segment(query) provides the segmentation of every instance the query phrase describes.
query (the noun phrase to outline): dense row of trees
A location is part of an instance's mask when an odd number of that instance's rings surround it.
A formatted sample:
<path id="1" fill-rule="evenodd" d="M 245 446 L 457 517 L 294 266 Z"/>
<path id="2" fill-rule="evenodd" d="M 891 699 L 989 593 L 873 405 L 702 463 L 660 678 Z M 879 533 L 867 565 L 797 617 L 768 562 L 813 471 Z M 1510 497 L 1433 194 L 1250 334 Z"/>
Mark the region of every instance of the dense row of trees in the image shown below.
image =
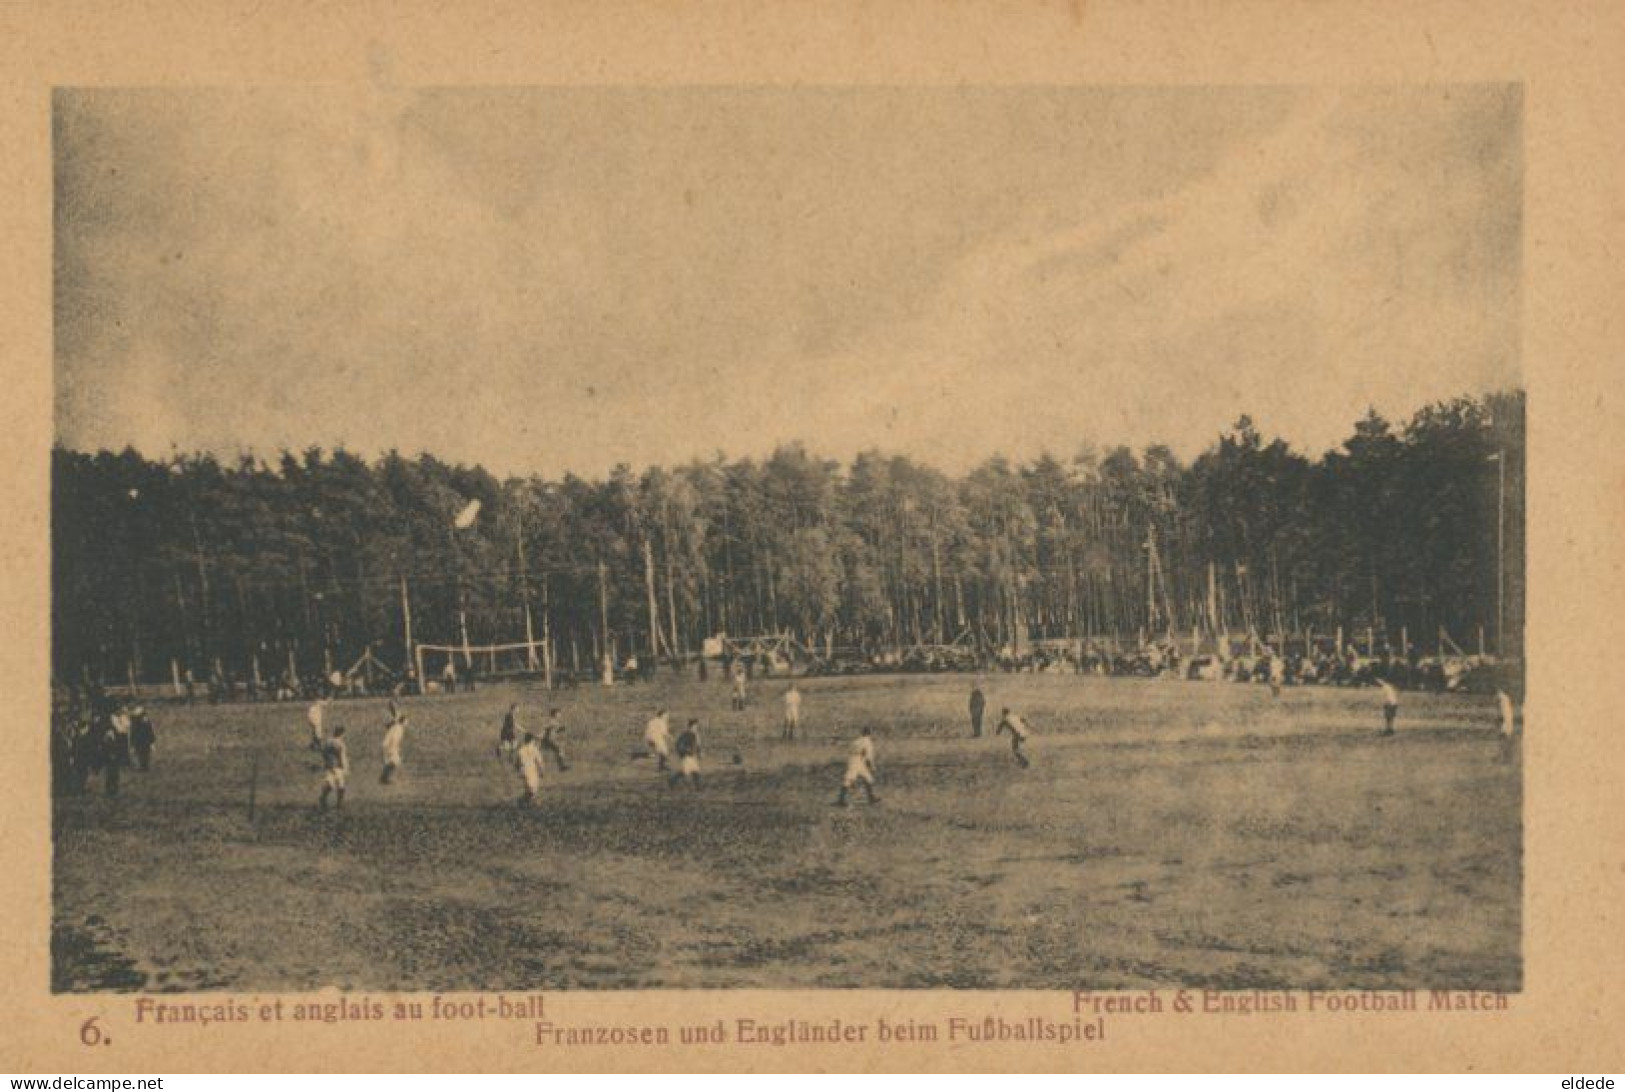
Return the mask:
<path id="1" fill-rule="evenodd" d="M 846 467 L 790 445 L 763 461 L 711 459 L 669 469 L 617 469 L 605 480 L 496 479 L 485 470 L 390 454 L 371 464 L 341 449 L 224 464 L 207 455 L 152 462 L 132 450 L 91 455 L 58 448 L 53 458 L 53 666 L 62 679 L 168 679 L 173 661 L 203 678 L 218 664 L 242 677 L 257 657 L 269 672 L 294 659 L 303 672 L 353 660 L 369 644 L 389 663 L 404 663 L 407 603 L 415 641 L 490 643 L 522 639 L 527 621 L 551 639 L 558 665 L 592 664 L 608 637 L 619 654 L 657 647 L 662 656 L 696 651 L 705 635 L 791 631 L 806 644 L 879 647 L 969 638 L 993 647 L 1036 637 L 1119 636 L 1223 627 L 1235 633 L 1378 632 L 1430 645 L 1440 626 L 1468 645 L 1485 626 L 1490 646 L 1519 652 L 1523 595 L 1524 397 L 1516 392 L 1429 405 L 1397 428 L 1371 412 L 1341 448 L 1311 461 L 1243 419 L 1187 466 L 1165 447 L 1093 451 L 1017 465 L 996 457 L 957 480 L 904 457 L 865 452 Z M 483 506 L 472 528 L 456 529 L 452 518 L 473 499 Z"/>

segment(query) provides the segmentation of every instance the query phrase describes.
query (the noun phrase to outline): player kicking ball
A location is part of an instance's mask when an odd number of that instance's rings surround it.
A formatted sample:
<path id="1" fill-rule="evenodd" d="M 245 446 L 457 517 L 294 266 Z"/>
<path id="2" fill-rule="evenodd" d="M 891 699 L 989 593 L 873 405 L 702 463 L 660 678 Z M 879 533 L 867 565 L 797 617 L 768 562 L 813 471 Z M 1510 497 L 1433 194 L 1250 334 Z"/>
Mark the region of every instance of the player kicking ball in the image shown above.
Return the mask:
<path id="1" fill-rule="evenodd" d="M 876 770 L 874 742 L 871 729 L 865 726 L 851 746 L 842 785 L 836 805 L 840 807 L 847 807 L 849 793 L 855 785 L 862 785 L 869 804 L 874 805 L 879 802 L 873 790 Z"/>
<path id="2" fill-rule="evenodd" d="M 676 738 L 675 751 L 678 761 L 678 769 L 670 775 L 669 785 L 674 788 L 685 779 L 697 790 L 700 785 L 700 760 L 702 752 L 698 720 L 690 718 L 683 732 Z"/>
<path id="3" fill-rule="evenodd" d="M 346 791 L 349 763 L 344 726 L 336 725 L 322 747 L 324 770 L 323 784 L 319 800 L 320 810 L 326 810 L 330 796 L 336 796 L 336 810 L 342 810 Z"/>
<path id="4" fill-rule="evenodd" d="M 1007 731 L 1011 734 L 1011 748 L 1013 756 L 1022 768 L 1030 768 L 1031 762 L 1023 752 L 1023 746 L 1030 736 L 1031 730 L 1022 717 L 1006 707 L 1002 712 L 995 734 L 1000 735 Z"/>

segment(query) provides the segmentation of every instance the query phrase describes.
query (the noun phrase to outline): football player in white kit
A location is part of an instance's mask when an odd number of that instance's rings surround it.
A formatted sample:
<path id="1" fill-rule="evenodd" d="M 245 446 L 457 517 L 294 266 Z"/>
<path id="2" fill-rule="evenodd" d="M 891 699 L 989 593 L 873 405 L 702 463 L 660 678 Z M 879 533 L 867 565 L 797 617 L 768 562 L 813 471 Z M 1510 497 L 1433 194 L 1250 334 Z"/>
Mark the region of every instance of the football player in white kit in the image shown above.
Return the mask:
<path id="1" fill-rule="evenodd" d="M 657 710 L 655 715 L 647 722 L 643 739 L 649 753 L 657 758 L 658 762 L 657 772 L 664 773 L 669 770 L 671 754 L 670 720 L 667 710 L 662 707 Z"/>
<path id="2" fill-rule="evenodd" d="M 875 748 L 871 728 L 865 727 L 850 747 L 845 773 L 836 806 L 844 807 L 848 806 L 848 794 L 855 785 L 861 784 L 871 805 L 879 802 L 873 791 L 876 769 Z"/>

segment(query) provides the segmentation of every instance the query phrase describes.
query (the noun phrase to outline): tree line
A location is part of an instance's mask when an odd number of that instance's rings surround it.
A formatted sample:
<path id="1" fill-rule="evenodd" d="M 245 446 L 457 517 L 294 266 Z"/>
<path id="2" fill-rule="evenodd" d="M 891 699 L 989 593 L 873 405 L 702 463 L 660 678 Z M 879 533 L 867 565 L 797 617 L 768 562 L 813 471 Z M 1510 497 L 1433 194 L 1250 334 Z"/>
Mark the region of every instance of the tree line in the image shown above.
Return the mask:
<path id="1" fill-rule="evenodd" d="M 389 665 L 406 664 L 409 641 L 449 644 L 546 640 L 560 669 L 589 669 L 606 650 L 667 659 L 695 654 L 707 636 L 788 633 L 808 647 L 870 650 L 958 642 L 990 649 L 1055 638 L 1129 641 L 1166 634 L 1330 635 L 1338 628 L 1431 647 L 1439 632 L 1521 654 L 1524 539 L 1524 395 L 1515 391 L 1436 402 L 1396 425 L 1369 411 L 1340 447 L 1312 460 L 1243 417 L 1188 465 L 1164 447 L 1094 449 L 1017 464 L 997 456 L 956 478 L 901 455 L 864 451 L 847 466 L 791 444 L 760 460 L 715 457 L 668 468 L 617 468 L 604 479 L 496 477 L 484 469 L 392 452 L 370 462 L 342 449 L 223 461 L 202 453 L 155 461 L 135 452 L 52 451 L 53 668 L 60 682 L 166 681 L 177 667 L 197 674 L 331 670 L 371 650 Z M 478 500 L 479 517 L 462 529 L 454 518 Z"/>

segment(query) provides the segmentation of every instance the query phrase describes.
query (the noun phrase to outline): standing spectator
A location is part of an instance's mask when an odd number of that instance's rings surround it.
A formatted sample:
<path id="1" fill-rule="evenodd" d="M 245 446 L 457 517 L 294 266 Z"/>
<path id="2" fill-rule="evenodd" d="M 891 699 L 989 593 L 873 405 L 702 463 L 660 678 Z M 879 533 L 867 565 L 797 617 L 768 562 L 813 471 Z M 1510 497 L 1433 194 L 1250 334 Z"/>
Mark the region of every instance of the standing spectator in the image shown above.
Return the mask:
<path id="1" fill-rule="evenodd" d="M 144 773 L 150 770 L 152 752 L 155 745 L 155 731 L 153 723 L 146 713 L 144 707 L 136 706 L 130 712 L 130 739 L 137 768 Z"/>
<path id="2" fill-rule="evenodd" d="M 107 720 L 102 738 L 102 770 L 105 794 L 110 797 L 118 796 L 122 771 L 129 763 L 130 747 L 128 714 L 120 708 Z"/>
<path id="3" fill-rule="evenodd" d="M 88 780 L 92 774 L 100 771 L 102 767 L 101 742 L 88 719 L 81 716 L 74 719 L 71 747 L 71 759 L 69 789 L 71 795 L 83 795 L 87 790 Z"/>

